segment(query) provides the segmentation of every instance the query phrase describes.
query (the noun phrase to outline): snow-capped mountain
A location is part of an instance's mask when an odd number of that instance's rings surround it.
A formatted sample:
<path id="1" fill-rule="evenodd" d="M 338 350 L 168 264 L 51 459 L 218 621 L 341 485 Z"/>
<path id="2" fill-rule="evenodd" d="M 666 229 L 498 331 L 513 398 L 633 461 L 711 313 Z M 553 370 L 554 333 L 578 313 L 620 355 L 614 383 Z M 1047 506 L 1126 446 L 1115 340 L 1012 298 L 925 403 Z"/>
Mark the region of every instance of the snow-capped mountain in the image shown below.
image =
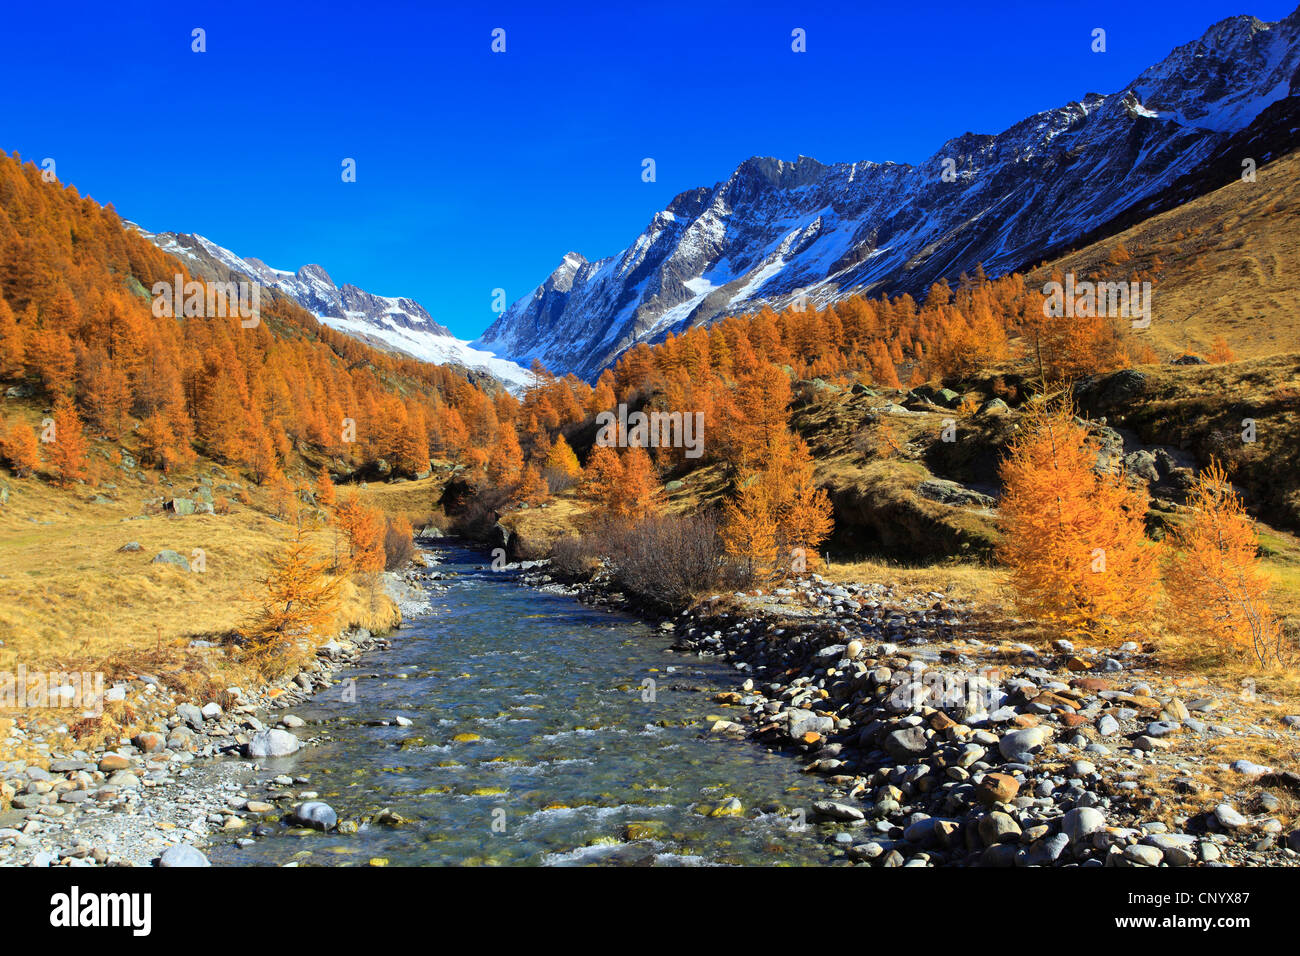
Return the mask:
<path id="1" fill-rule="evenodd" d="M 308 264 L 293 272 L 272 268 L 257 258 L 243 258 L 199 235 L 170 233 L 151 234 L 133 223 L 134 228 L 165 252 L 184 260 L 207 276 L 222 271 L 254 280 L 265 288 L 278 290 L 334 329 L 384 349 L 397 351 L 434 364 L 459 366 L 498 379 L 513 391 L 520 391 L 533 381 L 531 372 L 509 360 L 473 347 L 436 322 L 419 303 L 407 298 L 378 296 L 347 283 L 338 287 L 321 266 Z"/>
<path id="2" fill-rule="evenodd" d="M 1278 124 L 1278 111 L 1299 112 L 1300 14 L 1299 10 L 1273 25 L 1243 15 L 1220 22 L 1111 95 L 1087 94 L 1080 100 L 1028 118 L 998 135 L 965 134 L 950 140 L 921 165 L 867 162 L 827 165 L 803 156 L 792 162 L 756 157 L 743 162 L 723 183 L 680 193 L 626 250 L 593 262 L 571 251 L 545 283 L 507 309 L 475 344 L 524 362 L 537 358 L 553 370 L 592 377 L 628 347 L 723 315 L 752 309 L 766 301 L 779 308 L 801 292 L 817 303 L 855 292 L 918 295 L 939 278 L 954 278 L 981 263 L 991 277 L 1033 264 L 1126 218 L 1142 218 L 1186 197 L 1189 175 L 1229 162 L 1228 176 L 1195 184 L 1201 192 L 1239 175 L 1243 157 L 1263 163 L 1268 155 L 1227 153 L 1241 144 L 1259 145 L 1244 134 L 1267 111 L 1272 144 L 1291 148 L 1299 123 Z"/>

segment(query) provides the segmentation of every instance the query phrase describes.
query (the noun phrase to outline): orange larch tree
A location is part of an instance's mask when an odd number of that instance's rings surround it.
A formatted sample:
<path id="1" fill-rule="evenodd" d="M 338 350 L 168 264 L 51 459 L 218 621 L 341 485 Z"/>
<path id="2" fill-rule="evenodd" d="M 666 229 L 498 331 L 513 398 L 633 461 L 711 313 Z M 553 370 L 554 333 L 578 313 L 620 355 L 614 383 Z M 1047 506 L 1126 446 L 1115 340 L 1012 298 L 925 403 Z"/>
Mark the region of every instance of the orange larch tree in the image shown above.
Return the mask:
<path id="1" fill-rule="evenodd" d="M 177 439 L 166 415 L 155 410 L 144 419 L 137 434 L 140 442 L 141 457 L 146 463 L 160 468 L 165 472 L 169 471 L 177 464 L 178 457 L 176 449 Z"/>
<path id="2" fill-rule="evenodd" d="M 318 475 L 316 485 L 316 499 L 322 507 L 333 507 L 337 502 L 336 489 L 327 466 L 322 466 Z"/>
<path id="3" fill-rule="evenodd" d="M 19 422 L 12 427 L 0 442 L 0 451 L 12 471 L 19 477 L 28 477 L 39 467 L 40 461 L 38 443 L 34 430 L 26 422 Z"/>
<path id="4" fill-rule="evenodd" d="M 1258 532 L 1218 461 L 1213 461 L 1197 477 L 1187 497 L 1192 513 L 1189 522 L 1175 529 L 1170 536 L 1175 550 L 1171 553 L 1165 577 L 1170 622 L 1181 631 L 1230 652 L 1252 653 L 1261 664 L 1280 662 L 1280 625 L 1266 598 L 1271 583 L 1260 565 Z"/>
<path id="5" fill-rule="evenodd" d="M 487 477 L 492 484 L 499 487 L 511 487 L 518 481 L 524 466 L 523 455 L 514 426 L 510 422 L 500 426 L 498 438 L 490 450 L 487 466 Z"/>
<path id="6" fill-rule="evenodd" d="M 88 480 L 89 474 L 88 447 L 81 420 L 71 399 L 63 396 L 55 403 L 52 422 L 49 428 L 48 459 L 57 474 L 59 483 L 66 486 L 78 480 Z"/>
<path id="7" fill-rule="evenodd" d="M 334 514 L 335 523 L 344 536 L 348 546 L 348 561 L 352 569 L 364 573 L 382 570 L 385 564 L 385 554 L 383 542 L 385 526 L 382 513 L 377 509 L 363 503 L 354 491 L 341 497 Z"/>
<path id="8" fill-rule="evenodd" d="M 328 562 L 318 558 L 302 529 L 298 529 L 282 548 L 268 556 L 266 570 L 262 579 L 263 593 L 256 599 L 254 611 L 239 631 L 256 653 L 272 661 L 284 646 L 302 638 L 323 637 L 333 629 L 339 606 L 339 582 L 327 576 Z"/>
<path id="9" fill-rule="evenodd" d="M 1051 409 L 1034 409 L 1027 416 L 999 469 L 1004 487 L 999 521 L 1004 537 L 997 554 L 1009 570 L 1018 608 L 1028 615 L 1073 631 L 1097 633 L 1116 625 L 1139 629 L 1150 621 L 1150 609 L 1158 591 L 1158 547 L 1145 537 L 1146 496 L 1128 485 L 1122 476 L 1096 473 L 1096 452 L 1088 445 L 1088 429 L 1077 421 L 1067 405 Z"/>
<path id="10" fill-rule="evenodd" d="M 645 449 L 638 446 L 626 448 L 622 456 L 622 480 L 618 484 L 614 510 L 621 517 L 633 523 L 658 512 L 654 498 L 659 482 L 653 462 Z"/>
<path id="11" fill-rule="evenodd" d="M 612 515 L 616 509 L 624 474 L 623 462 L 613 448 L 597 444 L 591 451 L 579 488 L 579 496 L 587 502 L 598 515 Z"/>
<path id="12" fill-rule="evenodd" d="M 780 574 L 778 509 L 770 471 L 743 471 L 737 481 L 737 490 L 724 509 L 720 536 L 725 552 L 739 561 L 747 576 L 755 582 L 764 583 Z"/>

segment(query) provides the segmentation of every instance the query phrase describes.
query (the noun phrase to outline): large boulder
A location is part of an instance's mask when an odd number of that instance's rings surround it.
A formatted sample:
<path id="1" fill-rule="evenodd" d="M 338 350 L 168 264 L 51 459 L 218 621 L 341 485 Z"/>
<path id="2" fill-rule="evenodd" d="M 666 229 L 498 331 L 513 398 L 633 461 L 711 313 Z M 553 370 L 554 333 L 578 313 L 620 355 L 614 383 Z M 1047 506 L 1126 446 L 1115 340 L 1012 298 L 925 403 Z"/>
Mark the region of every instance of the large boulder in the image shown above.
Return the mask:
<path id="1" fill-rule="evenodd" d="M 929 745 L 924 729 L 918 725 L 893 731 L 885 737 L 883 745 L 887 753 L 895 759 L 904 762 L 917 759 L 927 752 Z"/>
<path id="2" fill-rule="evenodd" d="M 192 728 L 196 730 L 201 730 L 204 722 L 202 711 L 194 704 L 184 703 L 176 707 L 176 716 L 182 720 Z"/>
<path id="3" fill-rule="evenodd" d="M 1067 837 L 1071 845 L 1080 845 L 1093 834 L 1104 830 L 1106 826 L 1106 820 L 1104 814 L 1095 808 L 1087 807 L 1076 807 L 1065 814 L 1062 820 L 1062 831 Z"/>
<path id="4" fill-rule="evenodd" d="M 164 549 L 157 554 L 151 563 L 168 564 L 186 571 L 190 570 L 189 562 L 181 555 L 174 550 Z"/>
<path id="5" fill-rule="evenodd" d="M 299 825 L 325 831 L 332 829 L 338 824 L 338 818 L 336 813 L 328 804 L 318 801 L 310 801 L 302 804 L 293 810 L 290 818 Z"/>
<path id="6" fill-rule="evenodd" d="M 1151 482 L 1159 481 L 1160 476 L 1155 455 L 1149 451 L 1143 450 L 1138 450 L 1124 456 L 1123 460 L 1124 470 L 1127 475 Z"/>
<path id="7" fill-rule="evenodd" d="M 488 546 L 493 549 L 500 548 L 504 550 L 509 548 L 512 536 L 511 531 L 497 521 L 490 530 L 488 534 Z"/>
<path id="8" fill-rule="evenodd" d="M 926 479 L 917 486 L 917 493 L 923 497 L 952 506 L 964 506 L 991 507 L 996 503 L 992 497 L 968 488 L 954 481 L 943 479 Z"/>
<path id="9" fill-rule="evenodd" d="M 209 867 L 210 863 L 204 854 L 193 846 L 182 844 L 176 844 L 165 849 L 160 857 L 158 865 L 165 868 L 192 867 Z"/>
<path id="10" fill-rule="evenodd" d="M 301 745 L 297 737 L 287 731 L 279 729 L 261 730 L 254 735 L 246 746 L 246 754 L 251 758 L 263 758 L 287 756 L 296 752 Z"/>
<path id="11" fill-rule="evenodd" d="M 1039 726 L 1014 731 L 1003 736 L 999 742 L 999 750 L 1005 759 L 1014 761 L 1029 762 L 1032 758 L 1032 753 L 1043 745 L 1051 735 L 1051 728 Z"/>
<path id="12" fill-rule="evenodd" d="M 1141 372 L 1131 369 L 1125 369 L 1107 375 L 1091 376 L 1075 385 L 1074 394 L 1076 402 L 1082 406 L 1096 406 L 1102 408 L 1130 405 L 1139 399 L 1147 390 L 1147 379 Z"/>

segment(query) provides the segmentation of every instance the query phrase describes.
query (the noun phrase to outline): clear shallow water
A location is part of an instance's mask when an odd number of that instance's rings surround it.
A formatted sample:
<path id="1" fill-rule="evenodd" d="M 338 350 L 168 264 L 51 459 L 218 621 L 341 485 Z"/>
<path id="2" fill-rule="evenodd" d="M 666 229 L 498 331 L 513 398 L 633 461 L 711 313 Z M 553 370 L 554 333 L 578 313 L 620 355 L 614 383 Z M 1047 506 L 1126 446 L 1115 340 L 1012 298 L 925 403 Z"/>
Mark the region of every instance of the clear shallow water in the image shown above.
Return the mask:
<path id="1" fill-rule="evenodd" d="M 328 738 L 289 758 L 268 762 L 267 772 L 308 775 L 308 785 L 345 820 L 364 821 L 357 834 L 302 833 L 284 826 L 246 848 L 217 843 L 209 855 L 215 864 L 361 865 L 378 856 L 393 865 L 474 864 L 593 864 L 620 865 L 828 863 L 843 857 L 827 841 L 833 831 L 801 823 L 794 812 L 827 795 L 822 781 L 798 773 L 798 763 L 744 741 L 701 738 L 709 717 L 737 714 L 712 700 L 713 692 L 736 689 L 734 674 L 724 665 L 664 652 L 670 640 L 634 618 L 518 586 L 510 574 L 486 570 L 481 554 L 454 547 L 443 549 L 441 571 L 456 574 L 445 593 L 432 593 L 433 611 L 395 634 L 391 650 L 375 653 L 342 677 L 355 677 L 355 702 L 345 701 L 338 685 L 293 711 L 311 723 L 299 735 L 325 734 Z M 713 809 L 733 796 L 742 801 L 744 816 L 705 817 L 695 809 Z M 397 829 L 364 823 L 386 807 L 410 821 Z M 400 715 L 412 720 L 411 727 L 369 725 Z M 656 681 L 656 700 L 642 700 L 644 678 Z"/>

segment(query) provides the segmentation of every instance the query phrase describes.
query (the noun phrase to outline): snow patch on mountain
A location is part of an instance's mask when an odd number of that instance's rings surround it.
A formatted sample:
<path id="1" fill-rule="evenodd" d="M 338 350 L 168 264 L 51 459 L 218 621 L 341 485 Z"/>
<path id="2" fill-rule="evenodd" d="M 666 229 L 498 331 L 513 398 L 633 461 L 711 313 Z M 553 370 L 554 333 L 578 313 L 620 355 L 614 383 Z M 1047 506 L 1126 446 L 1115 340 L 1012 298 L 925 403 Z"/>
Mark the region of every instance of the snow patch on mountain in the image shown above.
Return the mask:
<path id="1" fill-rule="evenodd" d="M 293 272 L 270 267 L 257 258 L 244 258 L 198 234 L 151 233 L 134 224 L 129 224 L 163 251 L 198 266 L 201 271 L 214 263 L 234 275 L 247 277 L 266 288 L 276 289 L 319 318 L 323 324 L 367 343 L 435 364 L 457 366 L 483 373 L 501 381 L 513 392 L 523 392 L 534 380 L 532 372 L 516 363 L 454 336 L 447 328 L 435 322 L 428 312 L 413 299 L 374 295 L 348 283 L 339 288 L 320 265 L 306 265 Z"/>

